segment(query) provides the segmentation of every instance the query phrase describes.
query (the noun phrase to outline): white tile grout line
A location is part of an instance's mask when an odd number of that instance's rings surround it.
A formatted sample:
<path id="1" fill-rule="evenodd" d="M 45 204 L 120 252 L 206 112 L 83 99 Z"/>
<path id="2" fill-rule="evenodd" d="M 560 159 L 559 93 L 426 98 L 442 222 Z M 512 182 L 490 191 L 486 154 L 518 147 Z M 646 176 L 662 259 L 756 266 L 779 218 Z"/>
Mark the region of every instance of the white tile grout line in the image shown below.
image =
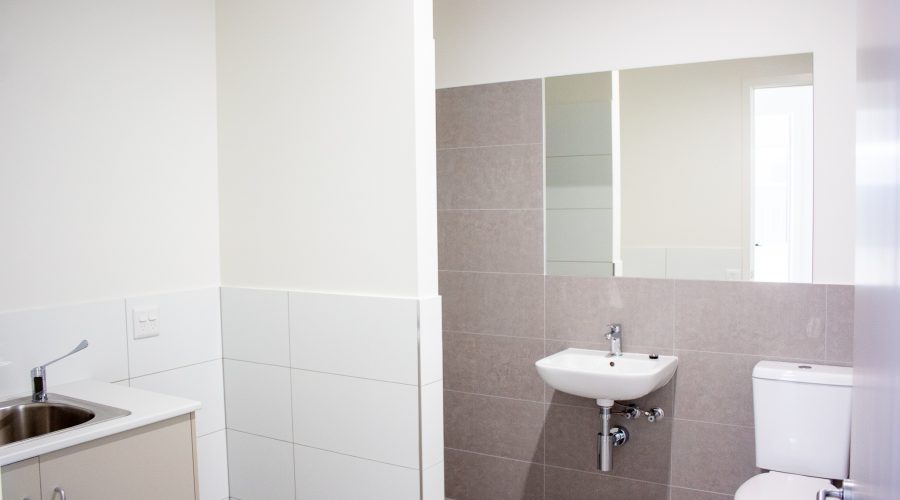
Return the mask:
<path id="1" fill-rule="evenodd" d="M 539 145 L 543 146 L 543 142 L 530 142 L 528 143 L 496 144 L 494 145 L 467 146 L 445 147 L 441 148 L 441 147 L 436 148 L 436 152 L 449 151 L 467 150 L 486 149 L 492 149 L 507 148 L 522 147 L 535 146 Z"/>
<path id="2" fill-rule="evenodd" d="M 686 490 L 700 492 L 720 496 L 724 498 L 733 498 L 733 495 L 722 493 L 705 490 L 700 489 L 681 486 L 669 485 L 670 491 L 674 488 Z"/>
<path id="3" fill-rule="evenodd" d="M 541 277 L 542 278 L 546 275 L 538 273 L 505 272 L 507 271 L 490 271 L 468 270 L 437 269 L 439 273 L 459 273 L 482 274 L 502 275 L 523 276 Z"/>
<path id="4" fill-rule="evenodd" d="M 828 312 L 829 306 L 829 287 L 826 286 L 824 290 L 825 300 L 824 323 L 823 327 L 824 333 L 824 355 L 825 360 L 829 360 L 829 352 L 828 348 L 829 344 L 828 340 L 829 326 L 829 316 Z"/>
<path id="5" fill-rule="evenodd" d="M 291 308 L 291 293 L 287 293 L 287 311 L 286 311 L 288 326 L 287 335 L 288 339 L 288 350 L 289 364 L 292 360 L 292 350 L 291 339 L 292 335 Z M 291 439 L 292 443 L 296 441 L 294 425 L 296 421 L 294 417 L 293 382 L 293 373 L 289 371 L 289 381 L 291 417 Z M 296 498 L 297 494 L 296 461 L 296 447 L 292 445 L 291 453 L 292 463 L 292 469 L 294 497 Z"/>
<path id="6" fill-rule="evenodd" d="M 470 392 L 444 388 L 444 392 L 448 392 L 460 394 L 513 401 L 531 404 L 538 404 L 546 406 L 556 406 L 588 410 L 596 410 L 597 406 L 580 405 L 543 401 L 538 401 L 495 395 Z M 689 422 L 738 428 L 747 429 L 753 429 L 754 426 L 743 425 L 709 421 L 683 418 L 675 416 L 667 418 L 668 420 Z"/>
<path id="7" fill-rule="evenodd" d="M 677 384 L 674 378 L 678 376 L 676 370 L 675 377 L 669 382 L 673 384 L 672 391 L 672 403 L 673 423 L 670 427 L 669 432 L 669 445 L 670 449 L 668 465 L 668 498 L 671 500 L 672 492 L 672 470 L 675 459 L 674 452 L 674 448 L 672 444 L 675 432 L 675 426 L 674 419 L 676 415 L 677 389 Z M 670 313 L 670 326 L 672 334 L 672 353 L 675 354 L 675 337 L 676 333 L 675 326 L 675 314 L 676 308 L 675 304 L 676 296 L 675 283 L 673 279 L 671 285 L 670 294 L 670 301 L 672 305 Z"/>
<path id="8" fill-rule="evenodd" d="M 542 472 L 543 476 L 543 499 L 546 500 L 546 493 L 547 451 L 546 427 L 547 421 L 548 407 L 545 406 L 544 411 L 542 430 L 543 464 Z M 547 293 L 546 286 L 546 276 L 542 284 L 542 320 L 543 352 L 544 356 L 547 357 L 547 326 L 546 303 L 546 297 Z M 548 397 L 547 384 L 544 382 L 542 394 L 545 405 Z M 546 257 L 543 258 L 546 262 Z"/>
<path id="9" fill-rule="evenodd" d="M 687 348 L 673 348 L 671 352 L 679 351 L 709 354 L 740 356 L 768 358 L 766 359 L 793 362 L 817 362 L 840 363 L 847 364 L 849 363 L 839 361 L 827 360 L 823 358 L 815 358 L 786 356 L 763 353 L 748 353 L 724 351 L 712 351 Z M 529 337 L 504 334 L 465 331 L 457 330 L 447 330 L 443 333 L 448 333 L 452 335 L 468 335 L 526 340 L 542 340 L 537 337 Z M 554 342 L 580 344 L 587 344 L 601 346 L 606 346 L 604 342 L 588 340 L 553 338 L 544 339 L 549 342 Z M 636 345 L 628 347 L 631 349 L 652 349 L 656 348 L 665 349 L 670 349 L 666 347 L 645 345 Z"/>
<path id="10" fill-rule="evenodd" d="M 130 360 L 131 362 L 130 346 L 128 328 L 128 312 L 127 299 L 123 298 L 122 301 L 122 306 L 124 310 L 124 332 L 125 336 L 126 356 L 126 362 L 129 381 L 129 387 L 130 385 L 131 373 Z"/>
<path id="11" fill-rule="evenodd" d="M 437 209 L 437 212 L 537 212 L 545 210 L 537 206 L 537 208 L 531 207 L 521 207 L 519 208 L 441 208 Z M 607 209 L 595 209 L 598 210 L 609 210 Z M 589 211 L 593 209 L 585 209 Z M 589 263 L 593 261 L 585 261 Z M 560 210 L 567 210 L 565 209 L 557 209 Z"/>
<path id="12" fill-rule="evenodd" d="M 417 343 L 417 391 L 418 447 L 418 458 L 419 494 L 420 500 L 425 500 L 424 495 L 424 469 L 423 446 L 422 415 L 423 411 L 422 396 L 422 353 L 421 349 L 422 331 L 421 325 L 422 307 L 422 303 L 420 299 L 416 305 L 416 310 L 417 314 L 416 319 Z"/>
<path id="13" fill-rule="evenodd" d="M 610 474 L 599 472 L 547 464 L 543 464 L 535 462 L 473 451 L 460 449 L 449 447 L 444 447 L 450 450 L 457 452 L 510 461 L 526 464 L 541 466 L 545 469 L 552 468 L 582 473 L 620 480 L 669 487 L 670 485 L 662 483 L 651 481 Z"/>
<path id="14" fill-rule="evenodd" d="M 191 363 L 184 365 L 149 373 L 131 377 L 128 379 L 131 381 L 137 380 L 148 377 L 178 370 L 197 366 L 218 361 L 223 361 L 223 358 L 218 357 Z M 224 372 L 223 374 L 223 387 L 224 385 Z"/>
<path id="15" fill-rule="evenodd" d="M 250 432 L 238 429 L 228 429 L 230 431 L 269 440 L 291 445 L 292 447 L 297 446 L 326 452 L 367 461 L 415 471 L 417 468 L 368 458 L 319 447 L 294 442 Z"/>
<path id="16" fill-rule="evenodd" d="M 232 358 L 224 358 L 224 360 L 233 362 L 251 364 L 280 368 L 305 372 L 323 374 L 341 377 L 351 378 L 359 380 L 364 380 L 405 386 L 410 387 L 416 387 L 416 384 L 378 379 L 338 373 L 289 366 Z"/>

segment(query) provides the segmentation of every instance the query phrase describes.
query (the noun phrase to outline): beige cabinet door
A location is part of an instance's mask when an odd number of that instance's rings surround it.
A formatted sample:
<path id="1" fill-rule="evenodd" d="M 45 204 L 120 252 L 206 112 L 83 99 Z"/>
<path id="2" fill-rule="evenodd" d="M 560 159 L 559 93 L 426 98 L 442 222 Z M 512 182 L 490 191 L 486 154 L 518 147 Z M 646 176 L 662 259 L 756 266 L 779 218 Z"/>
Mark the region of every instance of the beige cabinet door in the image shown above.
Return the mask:
<path id="1" fill-rule="evenodd" d="M 66 500 L 195 500 L 194 436 L 191 414 L 178 417 L 41 456 L 40 461 L 40 481 L 44 500 L 60 500 L 64 490 Z"/>
<path id="2" fill-rule="evenodd" d="M 2 498 L 5 500 L 37 500 L 41 499 L 39 461 L 37 457 L 7 465 L 2 468 Z"/>

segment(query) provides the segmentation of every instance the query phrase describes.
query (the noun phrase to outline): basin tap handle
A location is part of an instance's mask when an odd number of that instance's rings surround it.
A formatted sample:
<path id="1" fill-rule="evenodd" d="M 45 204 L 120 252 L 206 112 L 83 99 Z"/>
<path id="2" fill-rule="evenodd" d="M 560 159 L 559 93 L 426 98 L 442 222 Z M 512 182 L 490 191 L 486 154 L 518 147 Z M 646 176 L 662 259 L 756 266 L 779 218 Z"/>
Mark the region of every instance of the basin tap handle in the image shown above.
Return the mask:
<path id="1" fill-rule="evenodd" d="M 32 368 L 31 373 L 33 392 L 32 400 L 36 402 L 43 402 L 47 400 L 46 371 L 46 367 L 52 364 L 76 353 L 84 349 L 89 345 L 87 340 L 82 340 L 73 350 L 68 353 L 42 365 Z"/>
<path id="2" fill-rule="evenodd" d="M 621 338 L 621 324 L 615 323 L 606 326 L 610 329 L 606 334 L 606 339 Z"/>

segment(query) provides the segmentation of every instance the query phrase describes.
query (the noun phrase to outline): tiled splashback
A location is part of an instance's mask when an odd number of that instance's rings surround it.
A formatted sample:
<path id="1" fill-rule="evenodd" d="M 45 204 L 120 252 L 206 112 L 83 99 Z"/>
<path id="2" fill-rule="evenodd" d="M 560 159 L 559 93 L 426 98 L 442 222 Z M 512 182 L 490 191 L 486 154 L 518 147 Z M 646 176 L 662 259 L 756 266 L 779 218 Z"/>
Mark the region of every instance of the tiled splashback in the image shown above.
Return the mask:
<path id="1" fill-rule="evenodd" d="M 242 499 L 343 498 L 442 499 L 443 461 L 440 302 L 440 297 L 420 299 L 236 288 L 222 288 L 222 302 L 226 400 L 231 496 Z"/>
<path id="2" fill-rule="evenodd" d="M 31 367 L 50 360 L 68 351 L 82 339 L 89 339 L 89 348 L 48 368 L 49 389 L 64 383 L 88 378 L 121 384 L 201 401 L 202 409 L 197 412 L 198 462 L 201 500 L 220 500 L 229 498 L 228 488 L 219 296 L 219 287 L 143 296 L 32 310 L 0 313 L 0 360 L 10 363 L 0 368 L 0 398 L 23 394 L 30 390 L 29 371 Z M 160 336 L 135 340 L 131 334 L 131 308 L 145 305 L 159 306 Z"/>
<path id="3" fill-rule="evenodd" d="M 619 499 L 721 500 L 730 497 L 740 484 L 755 473 L 751 370 L 760 359 L 785 359 L 837 364 L 852 363 L 853 286 L 543 276 L 543 254 L 541 81 L 533 80 L 439 90 L 437 94 L 440 291 L 443 298 L 446 495 L 456 499 Z M 677 354 L 680 364 L 674 381 L 642 401 L 663 408 L 668 417 L 652 424 L 643 420 L 626 423 L 632 433 L 628 445 L 615 451 L 613 472 L 600 474 L 596 468 L 596 435 L 601 425 L 595 401 L 555 392 L 544 385 L 534 367 L 535 360 L 573 345 L 607 350 L 603 326 L 613 322 L 623 323 L 623 349 Z"/>

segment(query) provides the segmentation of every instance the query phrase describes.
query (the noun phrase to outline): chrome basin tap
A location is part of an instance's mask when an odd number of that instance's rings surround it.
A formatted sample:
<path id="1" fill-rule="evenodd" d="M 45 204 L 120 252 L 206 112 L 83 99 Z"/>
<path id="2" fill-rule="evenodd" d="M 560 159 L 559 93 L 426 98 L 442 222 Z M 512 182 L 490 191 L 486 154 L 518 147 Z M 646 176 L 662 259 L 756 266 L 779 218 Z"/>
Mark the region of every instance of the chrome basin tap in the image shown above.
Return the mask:
<path id="1" fill-rule="evenodd" d="M 47 402 L 46 367 L 88 347 L 88 340 L 82 340 L 72 351 L 62 356 L 37 367 L 32 368 L 31 373 L 33 393 L 32 398 L 32 402 Z"/>
<path id="2" fill-rule="evenodd" d="M 621 324 L 616 324 L 607 325 L 610 330 L 606 333 L 606 337 L 611 343 L 609 356 L 622 356 L 621 345 L 621 337 L 622 331 Z"/>

